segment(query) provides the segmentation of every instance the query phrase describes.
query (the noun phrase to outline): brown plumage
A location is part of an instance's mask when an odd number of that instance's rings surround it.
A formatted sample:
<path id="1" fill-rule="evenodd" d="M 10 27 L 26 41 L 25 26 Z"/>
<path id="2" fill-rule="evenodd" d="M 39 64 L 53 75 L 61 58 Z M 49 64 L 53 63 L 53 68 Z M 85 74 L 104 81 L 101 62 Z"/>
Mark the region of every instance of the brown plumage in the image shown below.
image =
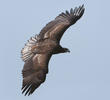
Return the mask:
<path id="1" fill-rule="evenodd" d="M 77 7 L 73 10 L 72 8 L 69 13 L 67 10 L 65 13 L 62 13 L 58 16 L 52 21 L 47 24 L 41 31 L 40 34 L 35 36 L 30 38 L 32 39 L 28 40 L 28 43 L 26 43 L 24 48 L 23 48 L 21 52 L 23 61 L 25 62 L 23 70 L 22 69 L 23 78 L 22 93 L 26 92 L 25 93 L 25 95 L 29 95 L 33 93 L 35 90 L 37 88 L 44 82 L 46 78 L 46 74 L 48 73 L 48 64 L 51 57 L 54 54 L 69 52 L 69 49 L 65 48 L 63 48 L 60 44 L 60 40 L 64 32 L 79 19 L 80 19 L 83 14 L 85 9 L 84 10 L 84 5 L 81 6 L 80 5 L 78 9 Z"/>

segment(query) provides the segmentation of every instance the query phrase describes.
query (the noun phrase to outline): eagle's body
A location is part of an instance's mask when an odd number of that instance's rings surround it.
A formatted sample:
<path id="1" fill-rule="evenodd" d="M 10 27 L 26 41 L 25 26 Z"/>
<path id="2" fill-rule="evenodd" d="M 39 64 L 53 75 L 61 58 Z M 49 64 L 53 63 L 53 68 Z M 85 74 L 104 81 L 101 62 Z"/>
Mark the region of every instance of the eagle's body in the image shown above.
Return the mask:
<path id="1" fill-rule="evenodd" d="M 84 8 L 83 5 L 78 8 L 76 7 L 73 11 L 73 9 L 70 10 L 70 14 L 67 10 L 66 13 L 62 13 L 58 16 L 54 20 L 50 22 L 41 30 L 40 34 L 35 36 L 36 37 L 31 37 L 31 38 L 22 50 L 21 52 L 23 61 L 25 62 L 24 67 L 22 71 L 23 77 L 23 88 L 22 86 L 23 94 L 25 91 L 25 95 L 29 95 L 33 93 L 35 89 L 39 87 L 41 83 L 43 83 L 44 82 L 46 78 L 46 74 L 48 73 L 48 64 L 50 59 L 53 54 L 64 53 L 64 52 L 68 52 L 70 51 L 66 48 L 63 48 L 60 44 L 60 40 L 64 32 L 79 19 L 80 19 L 84 12 Z"/>

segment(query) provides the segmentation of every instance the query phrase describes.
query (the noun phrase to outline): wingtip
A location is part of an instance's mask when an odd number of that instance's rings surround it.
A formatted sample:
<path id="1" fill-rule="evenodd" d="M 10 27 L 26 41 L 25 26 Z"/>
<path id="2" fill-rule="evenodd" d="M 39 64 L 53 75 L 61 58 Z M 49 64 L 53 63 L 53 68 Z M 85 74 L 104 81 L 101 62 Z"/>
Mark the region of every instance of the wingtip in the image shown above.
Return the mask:
<path id="1" fill-rule="evenodd" d="M 82 4 L 82 7 L 84 7 L 84 4 Z"/>
<path id="2" fill-rule="evenodd" d="M 78 8 L 85 9 L 84 6 L 84 4 L 83 4 L 78 7 Z"/>
<path id="3" fill-rule="evenodd" d="M 75 9 L 71 8 L 70 10 L 70 13 L 74 13 L 77 12 L 78 9 L 85 10 L 84 5 L 85 4 L 83 4 L 78 7 L 73 8 Z"/>
<path id="4" fill-rule="evenodd" d="M 81 7 L 84 11 L 85 9 L 84 4 L 83 3 Z"/>

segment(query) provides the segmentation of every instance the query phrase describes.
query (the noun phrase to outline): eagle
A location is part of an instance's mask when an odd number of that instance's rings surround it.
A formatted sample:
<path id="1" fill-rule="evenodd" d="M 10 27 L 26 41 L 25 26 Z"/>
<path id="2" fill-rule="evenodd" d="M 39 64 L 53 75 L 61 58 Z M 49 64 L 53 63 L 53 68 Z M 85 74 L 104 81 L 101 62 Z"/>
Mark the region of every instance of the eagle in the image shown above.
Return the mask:
<path id="1" fill-rule="evenodd" d="M 55 19 L 50 22 L 43 28 L 39 34 L 34 36 L 30 38 L 21 51 L 21 57 L 24 62 L 24 66 L 22 70 L 23 81 L 22 85 L 22 89 L 21 89 L 24 94 L 29 96 L 31 94 L 46 80 L 46 75 L 48 72 L 48 65 L 49 61 L 52 56 L 52 55 L 62 53 L 70 52 L 71 51 L 67 48 L 62 47 L 60 44 L 60 40 L 65 31 L 72 25 L 76 23 L 76 21 L 80 19 L 84 13 L 85 10 L 84 5 L 80 5 L 82 6 L 76 7 L 75 7 L 74 11 L 71 7 L 70 11 L 67 11 L 63 12 L 56 17 Z"/>

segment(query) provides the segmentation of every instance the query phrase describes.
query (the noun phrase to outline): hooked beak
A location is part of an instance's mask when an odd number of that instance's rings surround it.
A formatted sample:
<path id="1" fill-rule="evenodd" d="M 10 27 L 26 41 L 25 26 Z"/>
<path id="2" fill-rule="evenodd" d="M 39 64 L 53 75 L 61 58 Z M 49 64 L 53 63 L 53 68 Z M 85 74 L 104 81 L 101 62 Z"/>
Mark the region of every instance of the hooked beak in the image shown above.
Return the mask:
<path id="1" fill-rule="evenodd" d="M 70 50 L 68 48 L 67 52 L 70 53 Z"/>

